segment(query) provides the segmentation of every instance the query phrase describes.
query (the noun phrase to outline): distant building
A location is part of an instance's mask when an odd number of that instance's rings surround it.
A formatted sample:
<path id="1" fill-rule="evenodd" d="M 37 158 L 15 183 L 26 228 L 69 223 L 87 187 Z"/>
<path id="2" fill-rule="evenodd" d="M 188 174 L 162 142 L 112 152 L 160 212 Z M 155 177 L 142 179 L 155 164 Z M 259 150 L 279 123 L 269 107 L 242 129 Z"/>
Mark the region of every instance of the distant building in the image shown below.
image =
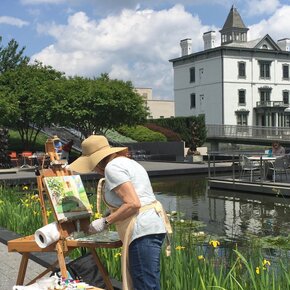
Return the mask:
<path id="1" fill-rule="evenodd" d="M 290 126 L 290 114 L 288 113 L 290 84 L 289 72 L 290 60 L 290 38 L 279 39 L 277 44 L 268 34 L 261 38 L 248 41 L 247 36 L 248 30 L 236 8 L 232 6 L 223 27 L 220 31 L 221 37 L 221 45 L 216 48 L 216 34 L 213 30 L 203 34 L 204 50 L 192 53 L 191 48 L 192 43 L 191 39 L 181 40 L 181 57 L 169 60 L 173 63 L 174 78 L 175 116 L 183 116 L 205 114 L 206 124 L 213 124 L 271 126 L 275 127 Z"/>
<path id="2" fill-rule="evenodd" d="M 173 117 L 175 116 L 174 109 L 174 101 L 166 100 L 157 100 L 153 99 L 152 94 L 152 88 L 136 88 L 137 93 L 143 97 L 145 101 L 147 106 L 149 107 L 150 113 L 150 118 L 156 119 L 161 118 L 166 118 Z"/>

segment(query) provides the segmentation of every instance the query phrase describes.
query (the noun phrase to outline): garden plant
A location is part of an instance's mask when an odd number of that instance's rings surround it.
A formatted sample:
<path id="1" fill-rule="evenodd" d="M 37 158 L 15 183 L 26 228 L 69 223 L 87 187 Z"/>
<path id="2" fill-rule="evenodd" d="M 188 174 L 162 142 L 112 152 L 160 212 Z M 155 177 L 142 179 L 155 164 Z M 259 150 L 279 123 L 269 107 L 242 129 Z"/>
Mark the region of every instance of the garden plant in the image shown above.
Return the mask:
<path id="1" fill-rule="evenodd" d="M 203 224 L 195 221 L 182 219 L 182 213 L 172 212 L 167 213 L 171 220 L 174 232 L 171 238 L 171 256 L 161 255 L 161 289 L 168 290 L 205 290 L 216 289 L 239 290 L 285 290 L 290 289 L 289 259 L 288 255 L 289 237 L 266 239 L 269 248 L 265 249 L 261 239 L 253 239 L 242 244 L 212 236 L 202 231 Z M 19 187 L 8 187 L 3 184 L 0 188 L 0 226 L 23 235 L 29 235 L 34 234 L 35 230 L 42 227 L 42 220 L 38 192 L 34 189 L 27 185 Z M 121 280 L 120 262 L 121 249 L 98 249 L 100 255 L 111 276 Z M 89 198 L 95 213 L 95 194 L 90 194 Z M 54 220 L 52 210 L 47 210 L 47 215 L 50 222 Z M 82 254 L 76 250 L 70 258 L 75 258 Z M 95 215 L 93 218 L 99 217 Z"/>

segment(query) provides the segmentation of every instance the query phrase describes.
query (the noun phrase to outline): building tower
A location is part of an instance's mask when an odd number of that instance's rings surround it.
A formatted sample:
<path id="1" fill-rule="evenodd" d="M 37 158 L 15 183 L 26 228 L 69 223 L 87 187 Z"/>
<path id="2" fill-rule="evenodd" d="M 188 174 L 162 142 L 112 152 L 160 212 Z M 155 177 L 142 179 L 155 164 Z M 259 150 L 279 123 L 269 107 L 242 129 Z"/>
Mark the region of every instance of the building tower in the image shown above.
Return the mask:
<path id="1" fill-rule="evenodd" d="M 227 18 L 223 27 L 220 31 L 221 35 L 221 45 L 223 45 L 235 42 L 247 42 L 247 32 L 249 29 L 245 26 L 241 17 L 237 10 L 234 6 L 232 6 Z"/>

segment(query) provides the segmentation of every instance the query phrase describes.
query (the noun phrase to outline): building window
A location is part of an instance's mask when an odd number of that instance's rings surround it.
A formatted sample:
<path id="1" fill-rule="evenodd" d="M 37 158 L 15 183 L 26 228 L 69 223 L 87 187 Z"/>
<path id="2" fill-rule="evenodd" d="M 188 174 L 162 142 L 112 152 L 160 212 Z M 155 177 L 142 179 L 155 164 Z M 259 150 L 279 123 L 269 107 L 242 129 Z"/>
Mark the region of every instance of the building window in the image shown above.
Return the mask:
<path id="1" fill-rule="evenodd" d="M 270 77 L 270 68 L 271 62 L 267 61 L 261 61 L 259 62 L 260 66 L 260 78 L 266 79 L 265 78 L 269 79 Z"/>
<path id="2" fill-rule="evenodd" d="M 264 105 L 269 106 L 270 106 L 271 102 L 271 94 L 272 88 L 266 87 L 261 87 L 263 88 L 259 88 L 260 98 L 260 104 L 266 106 Z"/>
<path id="3" fill-rule="evenodd" d="M 282 67 L 282 71 L 283 79 L 289 79 L 289 65 L 288 64 L 284 64 Z"/>
<path id="4" fill-rule="evenodd" d="M 287 105 L 289 105 L 289 91 L 283 91 L 283 103 Z"/>
<path id="5" fill-rule="evenodd" d="M 246 76 L 246 63 L 244 62 L 238 62 L 238 77 L 241 78 L 245 78 Z"/>
<path id="6" fill-rule="evenodd" d="M 197 107 L 196 106 L 196 97 L 195 93 L 192 93 L 190 96 L 190 109 Z"/>
<path id="7" fill-rule="evenodd" d="M 248 111 L 243 112 L 237 111 L 236 110 L 237 121 L 237 125 L 246 126 L 248 125 Z"/>
<path id="8" fill-rule="evenodd" d="M 260 93 L 260 100 L 262 104 L 268 102 L 272 101 L 271 100 L 271 89 L 269 88 L 261 88 L 259 89 Z"/>
<path id="9" fill-rule="evenodd" d="M 195 67 L 191 67 L 190 70 L 190 82 L 195 82 Z"/>
<path id="10" fill-rule="evenodd" d="M 238 93 L 238 101 L 239 105 L 245 105 L 246 103 L 246 91 L 244 90 L 239 90 Z"/>

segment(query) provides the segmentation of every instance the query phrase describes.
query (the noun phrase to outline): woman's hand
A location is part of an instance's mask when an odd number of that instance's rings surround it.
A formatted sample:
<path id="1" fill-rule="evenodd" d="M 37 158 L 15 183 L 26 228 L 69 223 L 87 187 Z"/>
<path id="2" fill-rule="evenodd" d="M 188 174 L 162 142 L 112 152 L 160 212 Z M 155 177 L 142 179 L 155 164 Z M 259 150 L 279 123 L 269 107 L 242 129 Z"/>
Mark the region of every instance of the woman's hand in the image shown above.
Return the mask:
<path id="1" fill-rule="evenodd" d="M 103 231 L 107 228 L 106 221 L 106 219 L 104 218 L 99 218 L 101 219 L 97 219 L 92 222 L 89 226 L 89 233 L 93 234 L 94 233 L 99 233 Z"/>

